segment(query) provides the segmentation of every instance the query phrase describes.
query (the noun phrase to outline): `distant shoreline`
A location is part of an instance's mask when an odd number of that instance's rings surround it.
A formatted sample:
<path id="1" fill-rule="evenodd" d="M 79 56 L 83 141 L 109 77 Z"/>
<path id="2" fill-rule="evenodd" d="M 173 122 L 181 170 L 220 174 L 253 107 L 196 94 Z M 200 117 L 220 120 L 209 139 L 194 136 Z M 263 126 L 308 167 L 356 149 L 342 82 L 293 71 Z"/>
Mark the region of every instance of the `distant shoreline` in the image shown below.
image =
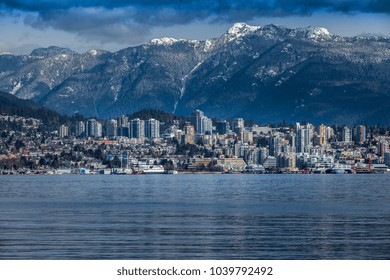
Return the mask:
<path id="1" fill-rule="evenodd" d="M 234 172 L 230 173 L 222 172 L 218 172 L 202 171 L 198 172 L 184 171 L 180 171 L 176 173 L 155 173 L 143 174 L 145 173 L 137 174 L 102 174 L 94 173 L 88 174 L 66 173 L 27 173 L 29 174 L 22 173 L 18 173 L 8 174 L 0 173 L 0 177 L 7 176 L 7 177 L 14 176 L 68 176 L 72 175 L 85 176 L 92 176 L 96 175 L 101 176 L 113 175 L 118 176 L 142 176 L 165 175 L 355 175 L 370 174 L 368 175 L 377 174 L 390 174 L 390 172 L 378 172 L 356 173 L 344 173 L 340 174 L 330 173 L 317 173 L 309 172 L 305 173 L 301 172 L 257 172 L 259 173 L 253 172 Z"/>

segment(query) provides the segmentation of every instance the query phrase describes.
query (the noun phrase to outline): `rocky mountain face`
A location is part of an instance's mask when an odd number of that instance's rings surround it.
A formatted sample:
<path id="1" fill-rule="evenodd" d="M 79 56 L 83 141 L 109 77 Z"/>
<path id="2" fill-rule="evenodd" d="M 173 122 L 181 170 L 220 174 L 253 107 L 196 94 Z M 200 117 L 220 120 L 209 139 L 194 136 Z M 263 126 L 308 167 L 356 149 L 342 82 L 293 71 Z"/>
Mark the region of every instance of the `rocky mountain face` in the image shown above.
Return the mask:
<path id="1" fill-rule="evenodd" d="M 147 108 L 151 108 L 186 115 L 196 109 L 202 109 L 207 116 L 224 118 L 237 117 L 251 118 L 262 122 L 297 121 L 308 120 L 313 122 L 338 123 L 373 123 L 390 124 L 390 39 L 378 37 L 361 37 L 347 38 L 334 35 L 323 28 L 314 27 L 293 29 L 272 25 L 258 27 L 240 23 L 233 26 L 219 38 L 202 41 L 167 38 L 155 39 L 147 44 L 129 48 L 113 53 L 95 50 L 80 54 L 67 49 L 52 47 L 33 51 L 30 55 L 16 56 L 9 54 L 0 54 L 0 89 L 21 98 L 34 100 L 61 113 L 72 114 L 76 112 L 89 116 L 110 117 L 131 113 Z"/>

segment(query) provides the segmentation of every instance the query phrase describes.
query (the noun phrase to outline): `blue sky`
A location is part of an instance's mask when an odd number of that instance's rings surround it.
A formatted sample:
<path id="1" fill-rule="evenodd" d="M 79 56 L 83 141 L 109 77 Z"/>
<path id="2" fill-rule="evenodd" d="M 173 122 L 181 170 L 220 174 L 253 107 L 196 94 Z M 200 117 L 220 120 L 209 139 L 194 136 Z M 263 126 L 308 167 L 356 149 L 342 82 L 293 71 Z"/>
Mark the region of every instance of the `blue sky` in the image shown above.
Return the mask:
<path id="1" fill-rule="evenodd" d="M 255 25 L 278 24 L 290 27 L 320 26 L 325 27 L 332 33 L 345 36 L 352 36 L 369 33 L 390 36 L 390 0 L 362 0 L 358 1 L 346 0 L 217 0 L 80 0 L 51 1 L 47 0 L 0 0 L 0 52 L 9 52 L 17 54 L 25 54 L 36 48 L 54 45 L 66 47 L 82 52 L 91 49 L 102 49 L 113 51 L 147 42 L 153 38 L 164 37 L 171 37 L 191 39 L 203 39 L 221 36 L 234 22 L 244 22 Z"/>

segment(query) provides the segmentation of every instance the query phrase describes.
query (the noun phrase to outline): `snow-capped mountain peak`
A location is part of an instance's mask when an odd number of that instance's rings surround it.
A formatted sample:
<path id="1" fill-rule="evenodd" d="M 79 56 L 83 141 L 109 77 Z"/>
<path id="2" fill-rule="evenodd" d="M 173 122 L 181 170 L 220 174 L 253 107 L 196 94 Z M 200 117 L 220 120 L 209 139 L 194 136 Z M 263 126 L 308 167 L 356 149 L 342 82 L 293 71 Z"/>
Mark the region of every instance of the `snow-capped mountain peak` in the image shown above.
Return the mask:
<path id="1" fill-rule="evenodd" d="M 92 49 L 86 52 L 86 54 L 87 54 L 94 57 L 97 56 L 105 54 L 108 54 L 109 52 L 104 50 Z"/>
<path id="2" fill-rule="evenodd" d="M 236 23 L 231 27 L 230 27 L 225 35 L 228 36 L 229 40 L 229 41 L 242 37 L 246 35 L 254 32 L 260 29 L 262 27 L 256 26 L 252 26 L 245 23 Z"/>
<path id="3" fill-rule="evenodd" d="M 240 35 L 244 35 L 248 33 L 253 32 L 259 29 L 261 27 L 257 26 L 252 26 L 245 23 L 235 23 L 232 27 L 231 26 L 227 32 L 228 34 L 240 36 Z"/>
<path id="4" fill-rule="evenodd" d="M 155 45 L 166 45 L 170 46 L 182 40 L 176 39 L 174 38 L 164 37 L 162 38 L 156 38 L 151 40 L 150 43 L 150 44 Z"/>
<path id="5" fill-rule="evenodd" d="M 98 55 L 99 51 L 94 49 L 92 49 L 88 51 L 88 54 L 93 55 L 91 56 L 95 56 Z"/>
<path id="6" fill-rule="evenodd" d="M 309 27 L 308 30 L 308 35 L 307 35 L 309 39 L 315 39 L 313 40 L 322 39 L 329 39 L 332 35 L 326 28 L 322 27 Z"/>

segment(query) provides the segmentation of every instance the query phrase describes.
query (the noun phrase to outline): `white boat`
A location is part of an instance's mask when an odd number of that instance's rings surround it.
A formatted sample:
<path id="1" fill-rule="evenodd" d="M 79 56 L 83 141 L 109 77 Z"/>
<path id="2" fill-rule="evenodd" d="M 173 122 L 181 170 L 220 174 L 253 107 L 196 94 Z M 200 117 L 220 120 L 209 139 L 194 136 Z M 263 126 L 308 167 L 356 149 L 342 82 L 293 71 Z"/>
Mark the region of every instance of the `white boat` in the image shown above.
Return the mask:
<path id="1" fill-rule="evenodd" d="M 331 171 L 332 174 L 344 174 L 346 173 L 345 169 L 341 168 L 332 168 Z"/>
<path id="2" fill-rule="evenodd" d="M 249 173 L 264 173 L 266 171 L 264 167 L 262 165 L 256 164 L 250 164 L 245 167 L 245 171 Z"/>
<path id="3" fill-rule="evenodd" d="M 141 165 L 139 168 L 140 171 L 145 174 L 161 174 L 165 173 L 165 170 L 163 166 L 161 165 Z"/>
<path id="4" fill-rule="evenodd" d="M 111 174 L 118 175 L 129 175 L 133 173 L 134 172 L 130 169 L 126 168 L 121 168 L 123 169 L 114 169 L 111 173 Z"/>
<path id="5" fill-rule="evenodd" d="M 352 173 L 351 166 L 349 165 L 340 164 L 336 164 L 332 167 L 331 172 L 333 174 L 341 174 Z"/>
<path id="6" fill-rule="evenodd" d="M 318 168 L 317 168 L 314 170 L 313 171 L 314 174 L 326 174 L 326 168 L 322 167 Z"/>

